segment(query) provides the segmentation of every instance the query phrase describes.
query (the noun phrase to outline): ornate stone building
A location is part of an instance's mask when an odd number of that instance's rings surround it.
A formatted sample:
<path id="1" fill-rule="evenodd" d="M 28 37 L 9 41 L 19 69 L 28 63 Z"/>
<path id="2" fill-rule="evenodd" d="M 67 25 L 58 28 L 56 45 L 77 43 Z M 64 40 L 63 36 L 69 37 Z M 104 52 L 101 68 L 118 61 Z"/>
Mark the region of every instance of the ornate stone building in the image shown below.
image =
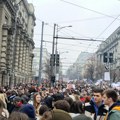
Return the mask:
<path id="1" fill-rule="evenodd" d="M 104 68 L 108 68 L 107 72 L 108 70 L 110 71 L 111 81 L 120 81 L 120 27 L 118 27 L 105 41 L 100 44 L 99 48 L 96 53 L 97 57 L 97 58 L 99 61 L 99 63 L 101 63 L 105 64 L 103 65 L 107 67 Z M 108 53 L 113 53 L 113 61 L 111 64 L 108 59 L 108 63 L 103 63 L 103 61 L 104 54 L 105 52 Z"/>
<path id="2" fill-rule="evenodd" d="M 33 5 L 28 3 L 27 0 L 0 0 L 0 84 L 3 85 L 13 85 L 17 83 L 23 82 L 27 82 L 31 80 L 32 80 L 32 70 L 33 52 L 34 46 L 33 37 L 35 22 L 34 8 Z"/>

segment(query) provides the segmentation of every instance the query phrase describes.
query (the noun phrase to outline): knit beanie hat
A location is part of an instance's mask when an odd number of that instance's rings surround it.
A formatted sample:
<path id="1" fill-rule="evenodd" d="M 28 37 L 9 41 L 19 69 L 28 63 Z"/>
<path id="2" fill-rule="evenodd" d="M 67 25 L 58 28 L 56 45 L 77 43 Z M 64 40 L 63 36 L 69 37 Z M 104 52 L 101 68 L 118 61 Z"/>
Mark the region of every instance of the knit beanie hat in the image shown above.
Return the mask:
<path id="1" fill-rule="evenodd" d="M 82 114 L 80 115 L 79 115 L 73 118 L 73 120 L 91 120 L 93 119 L 83 114 Z"/>
<path id="2" fill-rule="evenodd" d="M 52 120 L 72 120 L 71 116 L 69 115 L 70 114 L 62 110 L 58 109 L 55 109 L 51 111 L 52 113 Z"/>
<path id="3" fill-rule="evenodd" d="M 31 120 L 35 120 L 36 119 L 35 116 L 35 111 L 33 105 L 29 104 L 25 104 L 25 106 L 24 104 L 20 110 L 20 112 L 27 114 L 28 116 Z"/>

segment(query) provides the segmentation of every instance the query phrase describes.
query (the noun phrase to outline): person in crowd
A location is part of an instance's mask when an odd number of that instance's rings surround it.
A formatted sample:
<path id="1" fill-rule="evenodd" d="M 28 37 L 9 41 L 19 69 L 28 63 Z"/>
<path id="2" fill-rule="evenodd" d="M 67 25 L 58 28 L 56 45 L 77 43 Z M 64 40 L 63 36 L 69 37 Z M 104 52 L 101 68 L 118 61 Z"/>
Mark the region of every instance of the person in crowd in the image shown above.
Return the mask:
<path id="1" fill-rule="evenodd" d="M 41 104 L 41 97 L 39 93 L 38 92 L 34 94 L 33 99 L 33 107 L 34 105 L 36 115 L 39 115 L 39 111 Z"/>
<path id="2" fill-rule="evenodd" d="M 73 102 L 73 99 L 70 97 L 65 97 L 64 100 L 66 100 L 69 104 L 71 106 Z"/>
<path id="3" fill-rule="evenodd" d="M 79 115 L 73 118 L 73 120 L 92 120 L 92 118 L 87 116 L 83 114 Z"/>
<path id="4" fill-rule="evenodd" d="M 72 120 L 71 116 L 69 115 L 70 114 L 62 110 L 56 109 L 51 110 L 53 111 L 48 111 L 44 113 L 42 118 L 40 119 L 43 120 Z"/>
<path id="5" fill-rule="evenodd" d="M 6 108 L 5 110 L 5 105 L 3 101 L 0 99 L 0 118 L 5 118 L 3 117 L 8 118 L 9 117 L 9 113 L 8 112 Z"/>
<path id="6" fill-rule="evenodd" d="M 107 114 L 106 115 L 105 120 L 119 120 L 120 118 L 120 101 L 118 101 L 118 96 L 116 91 L 112 89 L 107 89 L 109 90 L 105 90 L 103 93 L 103 97 L 104 103 L 105 104 L 109 107 L 109 110 Z"/>
<path id="7" fill-rule="evenodd" d="M 103 120 L 105 115 L 106 115 L 107 111 L 107 109 L 104 104 L 102 99 L 103 95 L 102 92 L 103 94 L 103 89 L 99 88 L 94 88 L 93 91 L 93 96 L 89 104 L 86 105 L 85 103 L 85 110 L 86 110 L 85 114 L 91 117 L 92 116 L 94 120 Z"/>
<path id="8" fill-rule="evenodd" d="M 71 106 L 70 110 L 70 114 L 72 118 L 73 118 L 81 114 L 84 114 L 84 107 L 81 101 L 77 100 L 79 101 L 74 101 Z"/>
<path id="9" fill-rule="evenodd" d="M 50 110 L 46 105 L 42 105 L 39 110 L 39 117 L 37 117 L 37 119 L 41 119 L 43 115 L 45 112 Z"/>
<path id="10" fill-rule="evenodd" d="M 74 102 L 76 100 L 75 95 L 73 91 L 72 89 L 69 95 L 69 98 L 70 96 L 73 100 Z"/>
<path id="11" fill-rule="evenodd" d="M 6 93 L 0 93 L 0 98 L 4 103 L 6 109 L 7 107 L 6 101 L 7 99 Z"/>
<path id="12" fill-rule="evenodd" d="M 18 89 L 18 94 L 20 97 L 25 94 L 25 92 L 24 88 L 20 87 L 22 88 Z"/>
<path id="13" fill-rule="evenodd" d="M 81 101 L 77 100 L 79 101 L 74 101 L 71 106 L 70 111 L 70 112 L 74 113 L 78 113 L 83 114 L 84 112 L 84 108 L 82 107 L 84 107 Z"/>
<path id="14" fill-rule="evenodd" d="M 60 109 L 65 111 L 68 112 L 70 111 L 70 107 L 69 103 L 65 100 L 59 100 L 55 102 L 54 105 L 55 110 L 56 109 Z"/>
<path id="15" fill-rule="evenodd" d="M 15 111 L 19 111 L 23 105 L 22 100 L 19 96 L 15 96 L 17 97 L 13 98 L 13 101 L 14 107 L 12 111 L 12 112 Z"/>
<path id="16" fill-rule="evenodd" d="M 17 96 L 17 92 L 14 90 L 8 90 L 6 94 L 7 94 L 7 100 L 8 98 L 7 103 L 7 109 L 10 114 L 13 110 L 14 108 L 15 107 L 13 103 L 13 99 Z"/>
<path id="17" fill-rule="evenodd" d="M 29 104 L 25 104 L 25 106 L 24 104 L 20 110 L 20 112 L 25 113 L 29 118 L 29 120 L 36 120 L 35 110 L 33 106 L 34 105 Z"/>
<path id="18" fill-rule="evenodd" d="M 19 112 L 13 112 L 9 115 L 11 116 L 7 119 L 10 120 L 29 120 L 28 116 L 26 114 Z"/>
<path id="19" fill-rule="evenodd" d="M 23 104 L 27 104 L 30 99 L 29 98 L 27 95 L 22 95 L 21 98 Z"/>
<path id="20" fill-rule="evenodd" d="M 42 102 L 46 105 L 47 105 L 48 108 L 53 109 L 53 104 L 52 106 L 53 100 L 53 99 L 51 95 L 49 95 L 44 98 L 44 102 Z"/>

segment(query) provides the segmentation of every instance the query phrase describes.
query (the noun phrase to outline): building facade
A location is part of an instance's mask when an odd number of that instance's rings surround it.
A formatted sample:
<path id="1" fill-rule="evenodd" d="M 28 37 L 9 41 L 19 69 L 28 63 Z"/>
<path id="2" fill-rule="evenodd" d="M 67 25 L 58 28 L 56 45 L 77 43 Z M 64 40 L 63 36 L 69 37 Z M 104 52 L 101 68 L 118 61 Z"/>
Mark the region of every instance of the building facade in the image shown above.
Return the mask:
<path id="1" fill-rule="evenodd" d="M 100 44 L 99 48 L 96 53 L 97 57 L 97 59 L 100 63 L 104 64 L 104 65 L 110 72 L 111 79 L 113 82 L 116 81 L 120 81 L 120 27 L 118 27 L 105 41 Z M 110 64 L 109 60 L 106 62 L 108 63 L 103 63 L 104 52 L 105 53 L 109 53 L 107 54 L 112 53 L 113 55 L 113 62 L 111 63 Z M 110 56 L 108 56 L 108 59 L 109 59 Z"/>
<path id="2" fill-rule="evenodd" d="M 34 31 L 35 21 L 34 9 L 33 5 L 28 3 L 27 0 L 0 0 L 0 17 L 1 15 L 0 22 L 0 84 L 3 85 L 13 85 L 17 83 L 23 82 L 27 82 L 31 80 L 32 80 L 32 69 L 33 53 L 32 53 L 34 48 L 33 35 Z"/>
<path id="3" fill-rule="evenodd" d="M 93 55 L 93 53 L 85 52 L 81 52 L 78 57 L 74 64 L 71 66 L 70 67 L 67 72 L 68 73 L 68 77 L 69 75 L 71 79 L 75 79 L 79 80 L 84 79 L 84 75 L 86 71 L 86 67 L 85 67 L 88 61 L 88 59 L 92 57 Z"/>
<path id="4" fill-rule="evenodd" d="M 86 73 L 86 64 L 87 64 L 89 59 L 93 56 L 93 53 L 85 52 L 81 52 L 76 61 L 76 65 L 78 73 L 79 76 L 77 76 L 83 79 L 84 77 L 85 71 Z"/>
<path id="5" fill-rule="evenodd" d="M 42 59 L 42 65 L 41 76 L 42 80 L 46 80 L 47 79 L 48 80 L 49 79 L 50 71 L 50 52 L 49 54 L 46 48 L 43 48 Z M 39 77 L 39 69 L 40 55 L 40 48 L 35 48 L 33 51 L 34 55 L 33 64 L 33 71 L 32 69 L 33 73 L 33 79 L 37 81 L 38 81 Z"/>

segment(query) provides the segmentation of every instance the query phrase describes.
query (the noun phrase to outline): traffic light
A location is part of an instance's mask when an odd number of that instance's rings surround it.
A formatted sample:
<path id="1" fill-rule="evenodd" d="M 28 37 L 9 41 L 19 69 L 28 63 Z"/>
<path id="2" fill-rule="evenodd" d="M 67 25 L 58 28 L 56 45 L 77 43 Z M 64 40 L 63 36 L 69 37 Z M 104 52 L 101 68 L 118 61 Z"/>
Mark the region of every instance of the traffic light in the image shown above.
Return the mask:
<path id="1" fill-rule="evenodd" d="M 108 62 L 108 53 L 106 51 L 103 55 L 103 62 L 106 63 Z"/>
<path id="2" fill-rule="evenodd" d="M 50 66 L 52 66 L 52 55 L 51 53 L 50 62 Z M 54 53 L 53 62 L 53 66 L 55 66 L 55 55 Z"/>
<path id="3" fill-rule="evenodd" d="M 55 76 L 51 76 L 51 82 L 54 83 L 55 81 Z"/>
<path id="4" fill-rule="evenodd" d="M 109 53 L 109 63 L 113 63 L 113 53 Z"/>
<path id="5" fill-rule="evenodd" d="M 59 54 L 57 54 L 56 61 L 56 66 L 60 66 L 59 65 L 60 60 L 59 62 L 60 57 L 59 59 Z"/>

